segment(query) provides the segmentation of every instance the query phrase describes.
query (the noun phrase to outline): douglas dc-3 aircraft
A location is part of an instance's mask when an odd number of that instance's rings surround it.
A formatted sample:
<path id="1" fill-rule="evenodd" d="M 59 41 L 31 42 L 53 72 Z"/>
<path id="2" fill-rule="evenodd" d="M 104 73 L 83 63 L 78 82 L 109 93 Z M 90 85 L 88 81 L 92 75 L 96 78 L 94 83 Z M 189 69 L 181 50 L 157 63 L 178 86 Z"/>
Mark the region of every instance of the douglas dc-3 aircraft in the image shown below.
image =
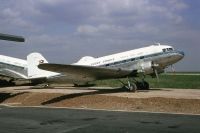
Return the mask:
<path id="1" fill-rule="evenodd" d="M 158 78 L 158 73 L 163 73 L 165 68 L 181 60 L 184 56 L 184 52 L 175 50 L 172 46 L 164 45 L 157 44 L 146 47 L 128 51 L 124 52 L 96 58 L 88 56 L 82 57 L 79 61 L 75 63 L 70 65 L 62 64 L 56 64 L 48 63 L 46 59 L 42 55 L 38 53 L 32 53 L 27 56 L 27 61 L 25 60 L 18 59 L 4 56 L 0 56 L 0 70 L 1 75 L 9 76 L 13 79 L 25 79 L 30 80 L 33 82 L 37 81 L 37 82 L 50 84 L 51 83 L 72 83 L 75 85 L 82 85 L 86 84 L 91 81 L 97 80 L 110 79 L 115 79 L 127 77 L 128 79 L 128 83 L 124 83 L 121 81 L 129 91 L 134 91 L 137 89 L 149 89 L 149 84 L 144 80 L 146 75 L 150 75 Z M 140 81 L 135 80 L 136 77 L 139 77 Z"/>

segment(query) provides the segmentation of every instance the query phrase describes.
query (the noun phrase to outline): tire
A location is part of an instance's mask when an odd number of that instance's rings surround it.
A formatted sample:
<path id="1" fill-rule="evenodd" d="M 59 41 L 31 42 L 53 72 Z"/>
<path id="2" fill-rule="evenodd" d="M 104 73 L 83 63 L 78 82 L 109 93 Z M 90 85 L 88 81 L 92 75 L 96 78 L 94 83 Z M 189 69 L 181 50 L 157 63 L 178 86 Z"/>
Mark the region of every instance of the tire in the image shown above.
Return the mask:
<path id="1" fill-rule="evenodd" d="M 149 83 L 145 81 L 143 82 L 144 90 L 149 90 L 150 89 L 149 84 Z"/>
<path id="2" fill-rule="evenodd" d="M 137 88 L 140 90 L 149 90 L 149 83 L 145 81 L 141 82 L 136 82 Z"/>
<path id="3" fill-rule="evenodd" d="M 135 84 L 131 84 L 129 88 L 130 93 L 131 92 L 135 92 L 137 89 L 137 85 Z"/>

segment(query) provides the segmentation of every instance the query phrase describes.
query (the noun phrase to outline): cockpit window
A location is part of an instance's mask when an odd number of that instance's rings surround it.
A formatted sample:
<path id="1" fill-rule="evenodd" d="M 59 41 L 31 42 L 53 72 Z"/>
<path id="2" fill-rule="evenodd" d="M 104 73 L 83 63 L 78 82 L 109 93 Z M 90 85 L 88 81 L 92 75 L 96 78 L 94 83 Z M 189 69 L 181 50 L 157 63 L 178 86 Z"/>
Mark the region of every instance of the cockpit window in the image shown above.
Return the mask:
<path id="1" fill-rule="evenodd" d="M 161 50 L 163 50 L 163 52 L 173 51 L 173 48 L 166 48 Z"/>
<path id="2" fill-rule="evenodd" d="M 173 51 L 173 48 L 168 48 L 168 51 Z"/>
<path id="3" fill-rule="evenodd" d="M 166 52 L 166 49 L 163 49 L 163 52 Z"/>

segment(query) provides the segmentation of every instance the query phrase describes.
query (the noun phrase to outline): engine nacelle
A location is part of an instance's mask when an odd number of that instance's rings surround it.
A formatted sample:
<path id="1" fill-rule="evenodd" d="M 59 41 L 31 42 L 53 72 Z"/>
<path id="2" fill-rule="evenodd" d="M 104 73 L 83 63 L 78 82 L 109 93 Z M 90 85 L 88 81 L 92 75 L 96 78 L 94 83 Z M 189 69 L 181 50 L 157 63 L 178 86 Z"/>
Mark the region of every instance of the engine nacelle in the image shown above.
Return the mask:
<path id="1" fill-rule="evenodd" d="M 138 73 L 143 73 L 148 74 L 153 73 L 153 63 L 150 61 L 146 62 L 138 62 L 137 66 L 138 70 Z"/>
<path id="2" fill-rule="evenodd" d="M 158 73 L 162 73 L 164 70 L 158 66 L 160 65 L 158 64 L 157 64 L 151 61 L 146 61 L 148 62 L 141 61 L 143 62 L 138 62 L 136 66 L 136 67 L 138 71 L 138 73 L 153 74 L 155 73 L 155 69 L 156 69 Z"/>

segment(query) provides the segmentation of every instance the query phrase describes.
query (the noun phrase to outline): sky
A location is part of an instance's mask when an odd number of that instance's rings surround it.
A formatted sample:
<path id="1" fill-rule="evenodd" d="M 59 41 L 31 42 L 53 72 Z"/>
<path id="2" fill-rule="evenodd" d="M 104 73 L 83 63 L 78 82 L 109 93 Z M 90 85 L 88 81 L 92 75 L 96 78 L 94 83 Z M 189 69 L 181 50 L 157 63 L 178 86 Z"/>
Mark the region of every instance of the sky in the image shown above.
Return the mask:
<path id="1" fill-rule="evenodd" d="M 58 63 L 69 64 L 77 61 L 84 56 L 90 56 L 97 57 L 151 45 L 158 42 L 162 44 L 170 45 L 177 49 L 185 52 L 185 57 L 182 61 L 178 62 L 175 66 L 176 71 L 200 71 L 200 16 L 199 18 L 200 10 L 200 0 L 0 0 L 0 33 L 6 33 L 24 36 L 26 39 L 25 43 L 8 42 L 6 41 L 0 40 L 0 54 L 20 58 L 25 59 L 28 54 L 32 52 L 38 52 L 44 55 L 47 60 L 52 63 Z"/>

